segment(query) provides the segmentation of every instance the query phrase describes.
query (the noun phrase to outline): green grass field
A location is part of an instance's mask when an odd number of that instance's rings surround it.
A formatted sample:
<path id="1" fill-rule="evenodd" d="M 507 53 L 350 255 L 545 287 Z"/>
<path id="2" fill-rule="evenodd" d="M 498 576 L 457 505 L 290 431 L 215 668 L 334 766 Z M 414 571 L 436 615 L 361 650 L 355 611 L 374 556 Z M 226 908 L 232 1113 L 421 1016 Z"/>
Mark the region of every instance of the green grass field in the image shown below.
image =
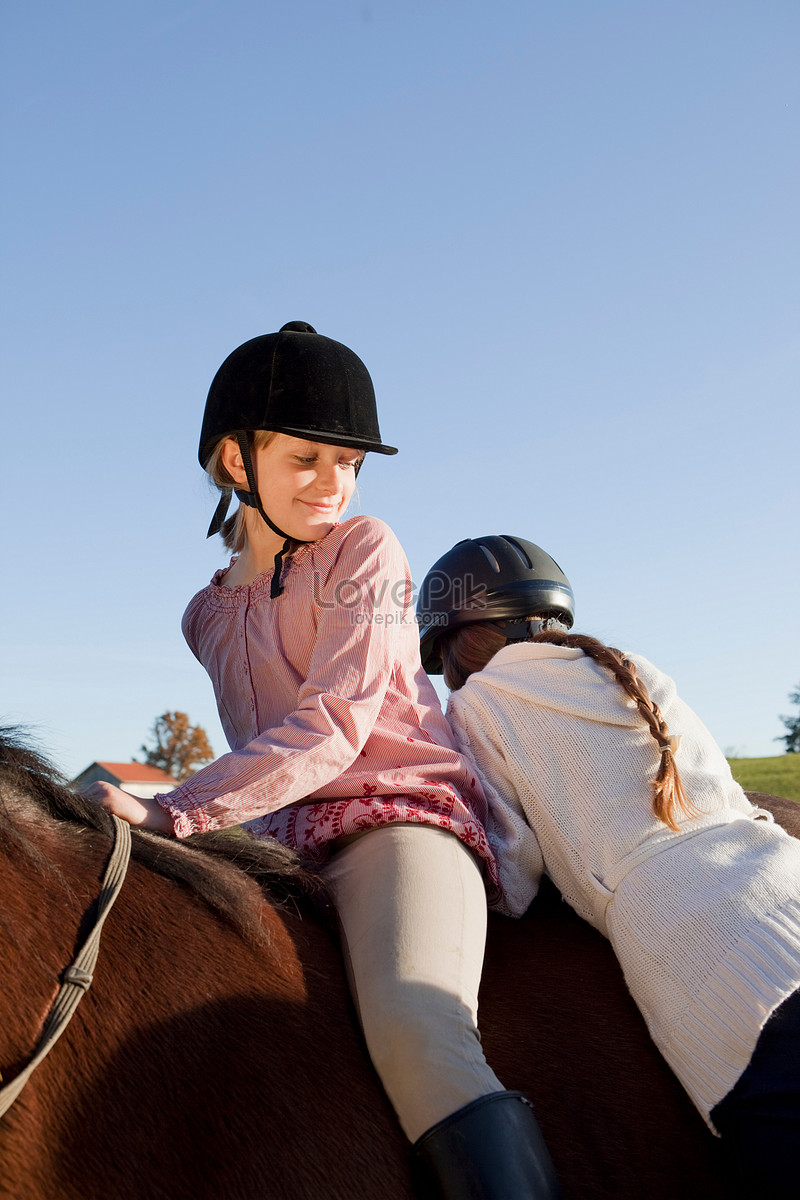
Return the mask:
<path id="1" fill-rule="evenodd" d="M 773 757 L 759 758 L 732 758 L 728 760 L 734 777 L 746 791 L 761 791 L 800 802 L 800 753 L 791 753 Z"/>

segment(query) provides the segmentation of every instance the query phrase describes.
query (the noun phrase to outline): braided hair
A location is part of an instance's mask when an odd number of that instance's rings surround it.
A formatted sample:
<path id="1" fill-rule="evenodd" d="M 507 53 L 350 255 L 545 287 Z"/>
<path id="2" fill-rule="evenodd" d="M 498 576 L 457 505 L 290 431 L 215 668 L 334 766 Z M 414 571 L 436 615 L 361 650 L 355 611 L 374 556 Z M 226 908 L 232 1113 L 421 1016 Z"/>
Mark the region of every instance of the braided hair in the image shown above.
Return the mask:
<path id="1" fill-rule="evenodd" d="M 656 817 L 674 831 L 679 829 L 677 821 L 680 816 L 688 819 L 700 814 L 685 794 L 674 758 L 680 738 L 671 737 L 658 705 L 651 699 L 646 688 L 639 678 L 634 665 L 621 651 L 586 635 L 566 633 L 554 630 L 545 630 L 533 636 L 533 642 L 547 642 L 581 650 L 601 666 L 611 671 L 617 681 L 636 705 L 659 748 L 660 761 L 654 785 L 653 810 Z"/>
<path id="2" fill-rule="evenodd" d="M 673 831 L 679 831 L 678 819 L 696 817 L 700 813 L 685 794 L 674 758 L 680 738 L 671 737 L 658 705 L 652 701 L 633 664 L 622 652 L 588 636 L 549 629 L 536 633 L 529 641 L 546 642 L 578 649 L 611 672 L 635 704 L 658 746 L 659 764 L 654 784 L 653 811 L 656 817 Z M 436 643 L 441 656 L 445 681 L 451 691 L 462 687 L 471 674 L 481 670 L 507 642 L 499 623 L 473 622 L 444 635 Z"/>

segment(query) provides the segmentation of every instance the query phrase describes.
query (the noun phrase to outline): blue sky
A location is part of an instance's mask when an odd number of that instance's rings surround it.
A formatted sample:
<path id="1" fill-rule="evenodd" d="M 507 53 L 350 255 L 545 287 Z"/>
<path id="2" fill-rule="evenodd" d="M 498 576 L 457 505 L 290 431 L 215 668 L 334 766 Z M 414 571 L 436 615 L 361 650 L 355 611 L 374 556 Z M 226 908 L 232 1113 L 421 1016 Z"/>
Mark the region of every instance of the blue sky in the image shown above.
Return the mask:
<path id="1" fill-rule="evenodd" d="M 790 689 L 800 681 L 798 492 L 800 7 L 792 0 L 563 0 L 403 0 L 298 0 L 290 6 L 244 0 L 87 0 L 70 5 L 7 0 L 2 18 L 3 312 L 5 574 L 0 715 L 30 724 L 66 773 L 137 754 L 157 714 L 177 707 L 205 726 L 218 753 L 225 749 L 208 682 L 180 639 L 183 606 L 224 560 L 221 545 L 203 540 L 214 502 L 195 457 L 206 389 L 223 358 L 240 342 L 298 318 L 355 349 L 374 375 L 384 439 L 401 448 L 395 460 L 371 455 L 360 477 L 359 510 L 385 518 L 404 543 L 416 580 L 458 538 L 496 532 L 519 534 L 545 546 L 574 582 L 580 629 L 646 655 L 671 674 L 725 749 L 747 755 L 777 754 Z"/>

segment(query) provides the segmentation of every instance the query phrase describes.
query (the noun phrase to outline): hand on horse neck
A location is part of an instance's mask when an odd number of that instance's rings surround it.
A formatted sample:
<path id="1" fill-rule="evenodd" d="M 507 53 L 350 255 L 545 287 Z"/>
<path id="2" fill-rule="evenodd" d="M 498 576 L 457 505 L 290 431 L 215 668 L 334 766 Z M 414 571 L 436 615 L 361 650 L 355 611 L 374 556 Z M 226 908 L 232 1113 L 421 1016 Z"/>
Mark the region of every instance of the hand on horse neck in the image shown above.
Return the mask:
<path id="1" fill-rule="evenodd" d="M 174 824 L 171 815 L 154 799 L 137 797 L 105 781 L 96 781 L 82 792 L 84 797 L 133 826 L 169 834 L 174 834 Z"/>

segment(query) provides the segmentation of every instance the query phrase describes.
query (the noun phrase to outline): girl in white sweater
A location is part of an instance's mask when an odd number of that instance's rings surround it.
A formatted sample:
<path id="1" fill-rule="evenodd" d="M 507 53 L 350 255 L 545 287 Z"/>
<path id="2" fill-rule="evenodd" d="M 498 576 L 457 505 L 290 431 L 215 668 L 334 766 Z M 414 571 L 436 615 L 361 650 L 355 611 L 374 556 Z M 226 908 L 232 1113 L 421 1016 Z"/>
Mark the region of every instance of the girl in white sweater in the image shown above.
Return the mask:
<path id="1" fill-rule="evenodd" d="M 771 814 L 750 804 L 709 732 L 677 695 L 674 683 L 644 659 L 570 632 L 575 608 L 570 584 L 551 556 L 524 539 L 493 535 L 459 543 L 436 563 L 423 581 L 417 607 L 423 662 L 430 674 L 443 672 L 451 692 L 447 714 L 461 750 L 474 760 L 490 804 L 488 832 L 498 863 L 505 913 L 519 917 L 530 904 L 546 871 L 575 910 L 610 939 L 652 1037 L 712 1130 L 724 1137 L 746 1196 L 796 1196 L 800 1131 L 800 842 L 774 823 Z"/>

